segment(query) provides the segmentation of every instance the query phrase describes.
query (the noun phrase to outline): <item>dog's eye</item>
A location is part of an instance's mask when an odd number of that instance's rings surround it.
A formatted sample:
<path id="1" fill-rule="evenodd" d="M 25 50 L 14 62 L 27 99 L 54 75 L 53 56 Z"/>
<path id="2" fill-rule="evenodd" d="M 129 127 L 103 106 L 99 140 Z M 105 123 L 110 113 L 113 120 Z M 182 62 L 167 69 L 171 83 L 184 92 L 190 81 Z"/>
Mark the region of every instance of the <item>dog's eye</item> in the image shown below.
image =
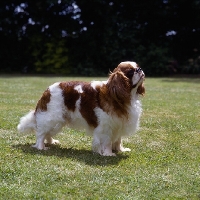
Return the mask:
<path id="1" fill-rule="evenodd" d="M 130 69 L 127 73 L 127 75 L 126 76 L 131 79 L 134 74 L 135 70 L 136 69 Z"/>

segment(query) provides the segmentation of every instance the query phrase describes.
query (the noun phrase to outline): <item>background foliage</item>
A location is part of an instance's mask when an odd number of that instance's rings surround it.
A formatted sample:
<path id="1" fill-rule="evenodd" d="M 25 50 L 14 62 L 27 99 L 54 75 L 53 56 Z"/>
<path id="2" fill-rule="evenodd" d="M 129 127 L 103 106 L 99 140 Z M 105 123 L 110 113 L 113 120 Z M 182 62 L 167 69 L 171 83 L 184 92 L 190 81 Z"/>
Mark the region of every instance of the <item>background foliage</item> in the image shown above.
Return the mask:
<path id="1" fill-rule="evenodd" d="M 45 1 L 31 0 L 1 0 L 0 5 L 0 54 L 1 72 L 45 73 L 56 74 L 99 75 L 107 74 L 111 70 L 120 62 L 126 60 L 133 60 L 138 62 L 149 76 L 164 75 L 174 73 L 200 73 L 200 0 L 154 0 L 150 1 L 142 0 L 129 0 L 125 1 L 115 0 L 110 1 L 104 0 L 49 0 Z"/>

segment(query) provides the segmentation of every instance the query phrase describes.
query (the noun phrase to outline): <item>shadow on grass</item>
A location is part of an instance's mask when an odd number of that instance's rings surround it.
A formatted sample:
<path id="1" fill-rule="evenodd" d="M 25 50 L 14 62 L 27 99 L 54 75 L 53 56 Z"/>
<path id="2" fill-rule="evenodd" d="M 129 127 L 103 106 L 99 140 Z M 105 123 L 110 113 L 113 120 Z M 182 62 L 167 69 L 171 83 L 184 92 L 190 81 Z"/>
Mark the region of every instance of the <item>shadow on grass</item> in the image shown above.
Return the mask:
<path id="1" fill-rule="evenodd" d="M 120 153 L 115 156 L 110 156 L 112 157 L 106 156 L 102 156 L 96 153 L 93 153 L 92 150 L 81 149 L 67 148 L 62 148 L 61 146 L 57 145 L 52 145 L 47 151 L 43 150 L 38 150 L 34 148 L 31 147 L 31 144 L 18 144 L 11 147 L 14 147 L 12 148 L 21 149 L 24 153 L 29 154 L 35 155 L 50 156 L 56 156 L 65 159 L 69 158 L 73 160 L 77 160 L 83 162 L 88 165 L 98 165 L 100 166 L 117 165 L 121 160 L 129 158 L 127 157 L 129 156 L 124 154 L 126 153 L 120 154 Z"/>

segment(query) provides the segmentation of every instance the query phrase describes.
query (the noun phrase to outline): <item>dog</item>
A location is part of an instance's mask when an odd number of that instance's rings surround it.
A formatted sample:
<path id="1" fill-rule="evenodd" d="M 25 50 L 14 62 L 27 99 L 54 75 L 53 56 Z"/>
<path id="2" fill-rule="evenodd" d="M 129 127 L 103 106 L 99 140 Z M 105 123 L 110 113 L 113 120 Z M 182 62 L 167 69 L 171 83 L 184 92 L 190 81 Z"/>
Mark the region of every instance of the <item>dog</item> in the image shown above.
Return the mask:
<path id="1" fill-rule="evenodd" d="M 98 81 L 86 82 L 78 81 L 58 82 L 48 87 L 39 100 L 36 106 L 35 110 L 29 112 L 28 114 L 21 118 L 18 127 L 19 132 L 30 132 L 34 131 L 36 134 L 36 144 L 32 146 L 40 150 L 46 150 L 45 141 L 50 144 L 55 144 L 60 142 L 52 138 L 55 135 L 65 126 L 77 129 L 85 129 L 88 135 L 93 136 L 92 147 L 93 151 L 103 156 L 116 156 L 115 152 L 121 152 L 130 151 L 130 148 L 124 148 L 122 142 L 122 138 L 129 136 L 137 131 L 139 127 L 139 122 L 142 110 L 139 96 L 145 94 L 145 88 L 143 83 L 145 78 L 145 75 L 141 68 L 134 62 L 127 61 L 125 62 L 121 62 L 110 74 L 107 81 Z"/>

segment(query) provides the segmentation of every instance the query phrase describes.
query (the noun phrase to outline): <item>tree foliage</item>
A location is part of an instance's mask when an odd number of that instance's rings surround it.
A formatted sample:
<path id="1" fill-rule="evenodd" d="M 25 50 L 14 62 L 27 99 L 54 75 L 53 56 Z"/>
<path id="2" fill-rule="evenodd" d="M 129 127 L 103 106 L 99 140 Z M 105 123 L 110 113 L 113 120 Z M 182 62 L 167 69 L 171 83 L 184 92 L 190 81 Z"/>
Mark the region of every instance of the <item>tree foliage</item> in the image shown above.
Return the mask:
<path id="1" fill-rule="evenodd" d="M 133 60 L 138 62 L 148 75 L 165 75 L 169 73 L 200 73 L 199 55 L 200 43 L 200 0 L 154 0 L 150 1 L 142 0 L 129 0 L 125 1 L 115 0 L 111 1 L 101 0 L 58 0 L 36 1 L 28 0 L 24 1 L 18 0 L 2 0 L 0 3 L 0 57 L 1 67 L 0 71 L 5 72 L 43 73 L 60 74 L 95 75 L 104 75 L 114 68 L 120 62 L 126 60 Z"/>

